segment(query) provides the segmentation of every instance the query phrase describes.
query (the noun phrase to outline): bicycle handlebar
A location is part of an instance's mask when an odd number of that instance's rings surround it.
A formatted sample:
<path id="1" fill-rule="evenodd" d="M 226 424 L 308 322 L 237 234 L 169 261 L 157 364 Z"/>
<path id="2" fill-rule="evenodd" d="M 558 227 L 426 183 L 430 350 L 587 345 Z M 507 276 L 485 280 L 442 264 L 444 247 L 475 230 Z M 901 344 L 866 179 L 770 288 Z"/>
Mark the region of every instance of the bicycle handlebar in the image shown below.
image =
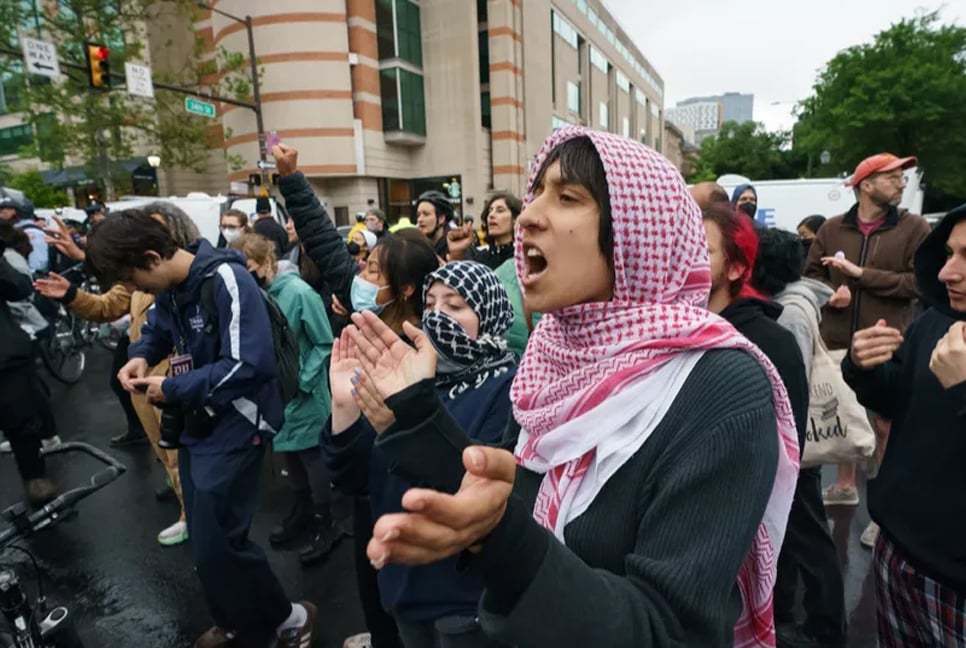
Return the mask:
<path id="1" fill-rule="evenodd" d="M 90 484 L 69 490 L 63 493 L 40 509 L 29 515 L 24 525 L 10 527 L 0 533 L 0 547 L 4 547 L 15 539 L 27 535 L 62 511 L 68 508 L 114 481 L 127 470 L 126 466 L 113 457 L 92 445 L 81 442 L 65 442 L 42 451 L 44 456 L 78 451 L 87 454 L 107 466 L 90 477 Z"/>

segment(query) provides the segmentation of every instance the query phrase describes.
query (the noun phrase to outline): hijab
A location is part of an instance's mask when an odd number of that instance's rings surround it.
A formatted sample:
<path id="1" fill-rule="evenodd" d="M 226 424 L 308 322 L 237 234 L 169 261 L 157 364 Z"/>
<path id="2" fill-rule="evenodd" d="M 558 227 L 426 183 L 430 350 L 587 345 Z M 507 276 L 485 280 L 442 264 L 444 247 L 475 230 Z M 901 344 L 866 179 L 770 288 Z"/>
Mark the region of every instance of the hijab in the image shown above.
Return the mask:
<path id="1" fill-rule="evenodd" d="M 753 546 L 739 572 L 738 583 L 744 607 L 734 632 L 735 646 L 775 646 L 772 595 L 779 552 L 797 478 L 799 452 L 795 424 L 784 385 L 766 357 L 724 320 L 707 310 L 711 276 L 707 242 L 701 214 L 676 168 L 658 153 L 630 139 L 578 127 L 564 127 L 549 137 L 537 157 L 530 180 L 527 202 L 533 199 L 533 184 L 548 155 L 560 144 L 575 137 L 588 137 L 598 151 L 607 176 L 613 234 L 614 291 L 612 301 L 573 305 L 545 315 L 533 332 L 511 389 L 515 417 L 522 427 L 515 453 L 519 464 L 544 475 L 533 512 L 534 518 L 564 542 L 565 525 L 586 511 L 609 479 L 640 449 L 660 423 L 704 351 L 715 349 L 737 349 L 752 355 L 768 375 L 777 418 L 779 458 L 775 483 Z M 517 235 L 515 254 L 518 277 L 526 268 L 521 236 Z"/>
<path id="2" fill-rule="evenodd" d="M 440 282 L 458 293 L 475 313 L 479 321 L 478 336 L 472 340 L 462 326 L 455 319 L 440 311 L 425 309 L 421 325 L 438 353 L 437 385 L 441 387 L 451 386 L 450 397 L 454 397 L 470 389 L 476 389 L 489 379 L 507 373 L 515 364 L 515 358 L 508 349 L 505 336 L 513 322 L 513 310 L 505 289 L 495 273 L 485 265 L 470 261 L 457 261 L 445 265 L 427 276 L 424 285 L 423 302 L 433 284 Z"/>

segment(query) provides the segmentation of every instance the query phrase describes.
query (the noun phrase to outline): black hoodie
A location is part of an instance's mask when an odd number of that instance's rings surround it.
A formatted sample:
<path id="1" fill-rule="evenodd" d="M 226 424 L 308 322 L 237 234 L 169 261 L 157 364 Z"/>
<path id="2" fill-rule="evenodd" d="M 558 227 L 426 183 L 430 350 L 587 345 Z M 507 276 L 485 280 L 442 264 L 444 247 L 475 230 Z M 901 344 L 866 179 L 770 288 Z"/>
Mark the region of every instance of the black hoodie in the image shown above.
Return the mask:
<path id="1" fill-rule="evenodd" d="M 796 424 L 800 451 L 804 446 L 804 435 L 806 428 L 809 398 L 809 386 L 803 358 L 799 347 L 793 334 L 775 321 L 783 311 L 782 306 L 776 303 L 755 298 L 738 298 L 721 312 L 720 316 L 733 325 L 741 334 L 758 347 L 765 354 L 775 367 L 786 388 Z"/>
<path id="2" fill-rule="evenodd" d="M 891 433 L 882 465 L 876 478 L 868 486 L 870 514 L 886 536 L 913 566 L 936 580 L 966 592 L 966 381 L 945 390 L 928 367 L 931 355 L 937 343 L 957 320 L 966 320 L 966 314 L 951 309 L 945 287 L 937 277 L 946 260 L 945 244 L 954 226 L 966 218 L 966 205 L 949 213 L 921 245 L 915 255 L 914 272 L 923 300 L 931 307 L 916 319 L 905 332 L 904 341 L 891 361 L 865 372 L 855 367 L 847 356 L 842 365 L 845 380 L 855 391 L 861 404 L 892 421 Z"/>

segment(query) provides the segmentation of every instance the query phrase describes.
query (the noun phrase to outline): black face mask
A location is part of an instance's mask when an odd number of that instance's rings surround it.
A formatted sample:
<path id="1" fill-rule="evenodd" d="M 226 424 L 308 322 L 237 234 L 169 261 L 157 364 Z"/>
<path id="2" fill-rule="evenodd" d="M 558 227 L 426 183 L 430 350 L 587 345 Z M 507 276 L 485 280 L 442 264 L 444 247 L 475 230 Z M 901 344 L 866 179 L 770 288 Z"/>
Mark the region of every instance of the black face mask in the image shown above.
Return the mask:
<path id="1" fill-rule="evenodd" d="M 347 243 L 347 248 L 350 255 L 355 256 L 361 253 L 361 248 L 359 244 L 353 241 Z"/>
<path id="2" fill-rule="evenodd" d="M 757 205 L 754 203 L 743 203 L 737 208 L 746 214 L 750 218 L 754 220 L 757 209 Z"/>
<path id="3" fill-rule="evenodd" d="M 266 281 L 264 277 L 258 275 L 256 271 L 250 271 L 251 276 L 252 276 L 256 283 L 260 288 L 264 288 Z"/>

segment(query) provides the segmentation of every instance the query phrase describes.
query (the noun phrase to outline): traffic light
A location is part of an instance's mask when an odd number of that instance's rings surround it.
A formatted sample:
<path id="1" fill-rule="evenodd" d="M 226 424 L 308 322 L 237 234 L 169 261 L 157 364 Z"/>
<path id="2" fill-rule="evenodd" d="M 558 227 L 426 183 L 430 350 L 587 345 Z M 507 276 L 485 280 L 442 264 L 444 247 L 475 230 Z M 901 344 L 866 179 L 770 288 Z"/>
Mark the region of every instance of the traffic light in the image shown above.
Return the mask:
<path id="1" fill-rule="evenodd" d="M 89 74 L 90 87 L 97 89 L 108 90 L 111 88 L 111 81 L 109 61 L 110 51 L 105 45 L 91 42 L 85 43 L 87 65 Z"/>

